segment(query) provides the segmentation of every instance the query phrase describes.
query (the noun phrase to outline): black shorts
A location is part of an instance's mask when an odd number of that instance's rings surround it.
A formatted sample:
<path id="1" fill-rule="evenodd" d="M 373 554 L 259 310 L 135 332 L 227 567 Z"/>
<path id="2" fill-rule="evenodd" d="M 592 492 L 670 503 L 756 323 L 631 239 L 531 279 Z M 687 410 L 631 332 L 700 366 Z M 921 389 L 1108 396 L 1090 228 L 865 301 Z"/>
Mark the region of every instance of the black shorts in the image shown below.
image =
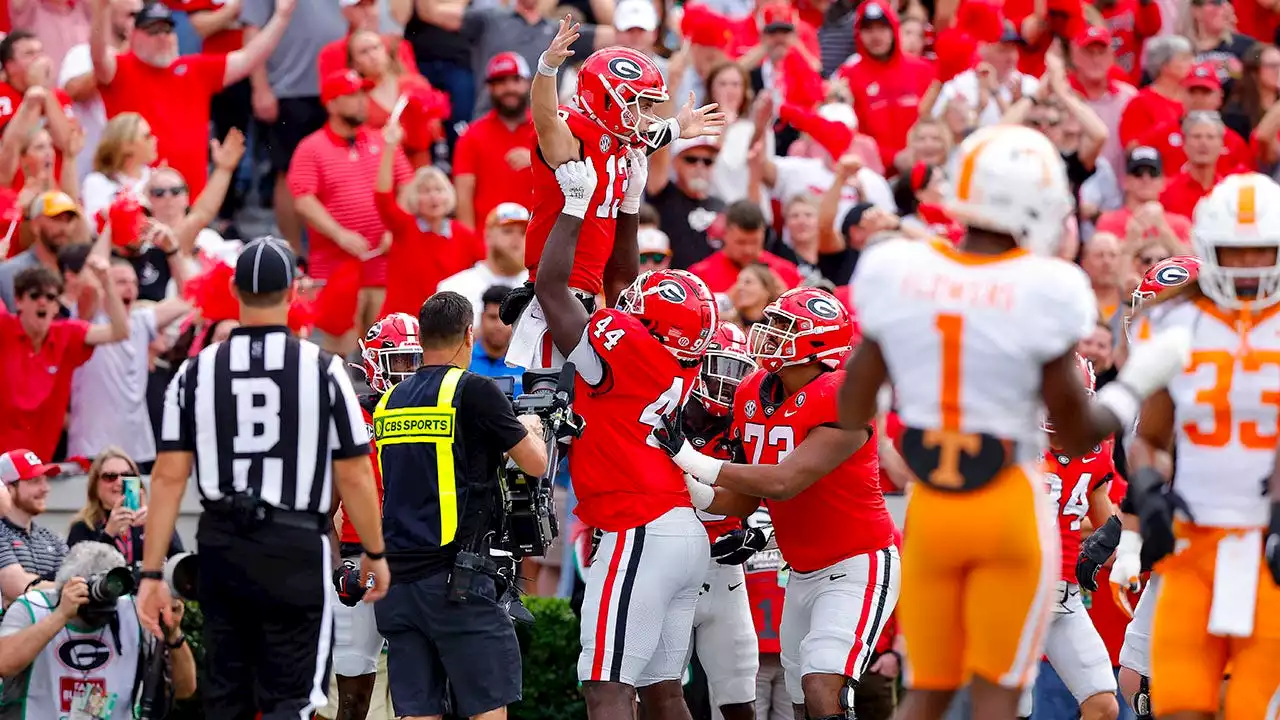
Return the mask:
<path id="1" fill-rule="evenodd" d="M 269 155 L 275 174 L 283 174 L 287 172 L 291 158 L 298 144 L 307 136 L 321 129 L 328 120 L 327 112 L 317 97 L 300 97 L 278 99 L 278 114 L 277 121 L 271 125 L 268 133 Z"/>
<path id="2" fill-rule="evenodd" d="M 448 573 L 442 573 L 414 582 L 392 586 L 385 598 L 375 605 L 378 632 L 388 641 L 388 681 L 396 716 L 439 716 L 445 712 L 445 683 L 448 679 L 456 705 L 452 709 L 454 716 L 469 717 L 510 705 L 522 697 L 521 655 L 515 629 L 505 609 L 497 604 L 493 579 L 477 575 L 472 600 L 463 604 L 448 601 Z"/>

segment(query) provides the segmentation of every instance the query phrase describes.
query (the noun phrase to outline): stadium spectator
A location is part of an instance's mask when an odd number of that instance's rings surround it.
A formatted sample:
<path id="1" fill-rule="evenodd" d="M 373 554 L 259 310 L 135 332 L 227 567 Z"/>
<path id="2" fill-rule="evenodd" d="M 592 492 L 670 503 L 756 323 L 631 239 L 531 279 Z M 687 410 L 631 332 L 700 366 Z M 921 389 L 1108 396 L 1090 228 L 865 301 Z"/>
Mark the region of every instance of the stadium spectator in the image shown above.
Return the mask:
<path id="1" fill-rule="evenodd" d="M 124 112 L 136 112 L 146 119 L 157 140 L 158 156 L 180 171 L 196 194 L 203 189 L 206 179 L 208 129 L 212 97 L 226 87 L 243 79 L 265 62 L 289 23 L 294 0 L 281 0 L 278 13 L 263 31 L 241 49 L 223 56 L 205 55 L 179 57 L 172 13 L 161 3 L 150 0 L 137 15 L 127 51 L 120 52 L 113 48 L 108 0 L 93 0 L 94 16 L 90 46 L 94 69 L 108 117 Z"/>
<path id="2" fill-rule="evenodd" d="M 215 231 L 207 227 L 216 217 L 232 184 L 233 176 L 245 151 L 245 136 L 232 126 L 222 142 L 212 138 L 210 145 L 213 170 L 203 191 L 193 204 L 190 190 L 180 172 L 168 166 L 155 169 L 145 191 L 155 219 L 171 229 L 177 246 L 189 260 L 200 251 L 211 257 L 219 257 L 231 263 L 238 251 L 239 243 L 226 241 Z"/>
<path id="3" fill-rule="evenodd" d="M 50 90 L 57 76 L 53 62 L 44 52 L 41 41 L 31 32 L 24 29 L 16 29 L 0 40 L 0 70 L 3 70 L 4 79 L 0 84 L 0 96 L 4 101 L 0 106 L 0 129 L 4 129 L 29 98 L 40 110 L 56 147 L 65 148 L 70 138 L 72 123 L 66 112 L 72 101 L 62 90 Z"/>
<path id="4" fill-rule="evenodd" d="M 935 118 L 922 117 L 911 127 L 907 137 L 907 146 L 895 158 L 892 169 L 898 173 L 908 172 L 918 161 L 937 166 L 945 166 L 951 154 L 953 139 L 950 131 L 944 122 Z"/>
<path id="5" fill-rule="evenodd" d="M 1122 289 L 1122 257 L 1120 241 L 1116 236 L 1109 233 L 1096 233 L 1083 247 L 1080 262 L 1081 267 L 1089 277 L 1098 305 L 1098 314 L 1103 322 L 1111 323 L 1114 318 L 1127 312 L 1129 299 Z"/>
<path id="6" fill-rule="evenodd" d="M 966 70 L 943 84 L 932 106 L 932 116 L 939 119 L 951 103 L 958 99 L 978 113 L 977 126 L 997 124 L 1009 107 L 1019 98 L 1032 96 L 1041 88 L 1038 78 L 1018 72 L 1018 51 L 1023 41 L 1011 23 L 1007 23 L 997 42 L 983 44 L 979 51 L 983 60 L 975 68 Z"/>
<path id="7" fill-rule="evenodd" d="M 1060 152 L 1067 170 L 1067 177 L 1074 194 L 1078 194 L 1080 188 L 1095 172 L 1097 159 L 1109 134 L 1107 127 L 1094 111 L 1073 92 L 1068 84 L 1062 60 L 1054 55 L 1046 58 L 1047 71 L 1035 96 L 1019 99 L 1004 116 L 1005 123 L 1022 123 L 1039 131 L 1051 140 Z M 1068 144 L 1064 135 L 1064 123 L 1068 115 L 1079 124 L 1079 138 L 1074 147 Z"/>
<path id="8" fill-rule="evenodd" d="M 309 230 L 310 250 L 308 260 L 310 277 L 326 281 L 349 262 L 360 261 L 357 301 L 351 325 L 338 338 L 324 332 L 317 340 L 330 351 L 345 352 L 355 347 L 355 328 L 366 328 L 375 322 L 385 299 L 387 264 L 383 246 L 386 227 L 375 202 L 369 202 L 384 154 L 391 155 L 394 182 L 404 182 L 412 172 L 403 154 L 366 126 L 369 84 L 352 69 L 326 76 L 321 96 L 330 118 L 324 127 L 303 139 L 292 158 L 288 176 L 289 190 L 296 199 L 296 208 Z"/>
<path id="9" fill-rule="evenodd" d="M 62 538 L 46 527 L 35 522 L 35 518 L 45 512 L 49 487 L 48 478 L 58 474 L 61 469 L 56 465 L 43 463 L 35 453 L 27 449 L 13 449 L 0 456 L 0 482 L 5 486 L 9 503 L 0 523 L 0 599 L 5 607 L 29 589 L 49 587 L 48 582 L 40 582 L 41 578 L 52 577 L 58 570 L 68 549 Z"/>
<path id="10" fill-rule="evenodd" d="M 1115 39 L 1106 27 L 1088 26 L 1080 31 L 1072 41 L 1070 53 L 1072 71 L 1068 77 L 1071 86 L 1102 121 L 1108 130 L 1108 137 L 1101 150 L 1101 156 L 1114 169 L 1121 168 L 1124 160 L 1124 150 L 1119 137 L 1120 120 L 1125 109 L 1137 92 L 1135 87 L 1114 77 L 1114 70 L 1117 66 L 1117 56 L 1112 46 Z"/>
<path id="11" fill-rule="evenodd" d="M 667 153 L 659 153 L 651 159 L 647 182 L 647 194 L 650 204 L 659 212 L 661 229 L 671 239 L 672 251 L 671 267 L 686 269 L 711 255 L 717 248 L 708 238 L 707 231 L 727 205 L 722 199 L 711 194 L 713 169 L 720 151 L 715 138 L 703 136 L 698 138 L 677 140 Z"/>
<path id="12" fill-rule="evenodd" d="M 1187 161 L 1181 172 L 1170 179 L 1160 197 L 1160 201 L 1166 211 L 1191 217 L 1198 202 L 1228 173 L 1222 169 L 1220 161 L 1225 149 L 1225 135 L 1227 131 L 1218 113 L 1210 111 L 1196 111 L 1188 113 L 1181 125 Z"/>
<path id="13" fill-rule="evenodd" d="M 106 110 L 101 97 L 94 71 L 87 35 L 85 41 L 70 48 L 63 60 L 57 80 L 58 87 L 64 90 L 72 101 L 72 113 L 85 135 L 85 147 L 75 155 L 75 171 L 78 178 L 82 179 L 92 171 L 97 147 L 107 122 Z M 124 52 L 133 31 L 135 14 L 142 8 L 142 0 L 112 0 L 108 6 L 109 28 L 108 39 L 111 47 L 118 52 Z"/>
<path id="14" fill-rule="evenodd" d="M 496 285 L 514 288 L 524 283 L 528 278 L 528 272 L 524 265 L 525 237 L 530 217 L 527 209 L 515 203 L 502 203 L 490 211 L 485 223 L 484 235 L 485 257 L 470 268 L 463 270 L 441 280 L 436 290 L 457 292 L 471 302 L 476 312 L 474 327 L 480 327 L 484 308 L 482 297 L 487 289 Z"/>
<path id="15" fill-rule="evenodd" d="M 0 298 L 9 312 L 16 312 L 14 281 L 16 275 L 27 268 L 42 267 L 56 272 L 58 268 L 57 258 L 59 252 L 66 244 L 82 237 L 85 231 L 80 209 L 71 197 L 62 192 L 50 191 L 38 196 L 26 207 L 24 227 L 30 230 L 31 242 L 28 248 L 14 256 L 0 266 Z"/>
<path id="16" fill-rule="evenodd" d="M 491 109 L 468 126 L 458 139 L 454 155 L 454 181 L 458 196 L 458 220 L 471 227 L 501 203 L 509 202 L 528 207 L 532 202 L 532 182 L 528 175 L 536 140 L 529 110 L 530 70 L 523 57 L 515 53 L 500 53 L 489 61 L 485 76 Z M 454 96 L 454 113 L 459 100 Z"/>
<path id="17" fill-rule="evenodd" d="M 727 203 L 754 198 L 758 199 L 764 195 L 763 190 L 757 187 L 754 196 L 750 194 L 747 160 L 755 134 L 755 125 L 751 116 L 753 97 L 750 75 L 742 66 L 736 63 L 725 62 L 712 69 L 707 78 L 706 96 L 726 113 L 726 125 L 719 139 L 720 152 L 716 155 L 710 179 L 709 194 Z M 774 133 L 766 133 L 764 139 L 766 152 L 774 153 Z M 647 0 L 630 0 L 643 2 L 647 4 Z"/>
<path id="18" fill-rule="evenodd" d="M 63 293 L 59 300 L 60 307 L 57 317 L 65 319 L 77 316 L 83 311 L 88 314 L 98 305 L 98 290 L 93 280 L 92 273 L 85 270 L 85 264 L 93 248 L 92 244 L 85 242 L 67 245 L 60 250 L 57 257 L 58 271 L 63 279 Z"/>
<path id="19" fill-rule="evenodd" d="M 1180 243 L 1189 243 L 1191 224 L 1188 217 L 1167 212 L 1158 200 L 1165 187 L 1166 180 L 1160 155 L 1154 148 L 1138 146 L 1128 154 L 1122 185 L 1124 204 L 1122 208 L 1104 213 L 1097 220 L 1096 231 L 1110 233 L 1122 238 L 1128 248 L 1145 239 L 1161 237 Z"/>
<path id="20" fill-rule="evenodd" d="M 798 285 L 801 279 L 795 264 L 764 250 L 764 246 L 767 229 L 762 211 L 758 206 L 747 201 L 740 201 L 728 207 L 725 214 L 723 243 L 721 249 L 690 267 L 690 271 L 701 278 L 713 293 L 725 292 L 736 282 L 741 269 L 760 262 L 778 275 L 784 290 Z"/>
<path id="21" fill-rule="evenodd" d="M 122 258 L 113 258 L 108 276 L 128 315 L 128 335 L 123 341 L 103 346 L 95 351 L 92 357 L 75 371 L 72 381 L 67 429 L 67 452 L 69 456 L 96 457 L 104 446 L 117 445 L 148 473 L 155 458 L 155 438 L 146 401 L 151 343 L 172 324 L 190 311 L 191 307 L 181 296 L 138 307 L 139 279 L 132 263 Z M 90 318 L 99 324 L 107 319 L 103 309 Z M 172 237 L 165 233 L 163 243 L 174 243 Z M 180 258 L 177 264 L 186 263 L 185 258 Z"/>
<path id="22" fill-rule="evenodd" d="M 1234 31 L 1233 14 L 1229 7 L 1229 0 L 1189 0 L 1190 8 L 1186 36 L 1191 40 L 1197 63 L 1209 63 L 1213 65 L 1223 86 L 1230 92 L 1235 78 L 1239 77 L 1245 55 L 1254 44 L 1255 40 Z"/>
<path id="23" fill-rule="evenodd" d="M 1202 63 L 1194 66 L 1183 81 L 1184 93 L 1184 104 L 1187 112 L 1203 111 L 1216 112 L 1220 110 L 1223 99 L 1222 86 L 1211 63 Z M 1158 150 L 1165 165 L 1172 169 L 1182 169 L 1186 162 L 1185 143 L 1181 128 L 1183 117 L 1151 129 L 1142 139 L 1144 145 L 1150 145 Z M 1223 153 L 1218 162 L 1220 169 L 1226 172 L 1235 171 L 1239 166 L 1253 163 L 1253 153 L 1244 139 L 1228 128 L 1224 133 L 1224 144 Z"/>
<path id="24" fill-rule="evenodd" d="M 1242 74 L 1233 91 L 1231 100 L 1222 111 L 1224 124 L 1241 137 L 1250 138 L 1266 112 L 1280 100 L 1280 50 L 1268 43 L 1256 43 L 1244 56 Z"/>
<path id="25" fill-rule="evenodd" d="M 121 448 L 113 445 L 107 445 L 94 451 L 86 482 L 86 502 L 73 518 L 67 537 L 68 548 L 87 541 L 104 543 L 118 549 L 129 566 L 141 561 L 144 544 L 145 523 L 147 512 L 146 489 L 141 482 L 141 476 L 147 471 Z M 127 508 L 125 487 L 126 482 L 137 482 L 139 506 L 135 509 Z M 182 552 L 184 547 L 176 532 L 170 542 L 169 557 Z"/>
<path id="26" fill-rule="evenodd" d="M 774 273 L 764 264 L 753 264 L 743 268 L 726 294 L 732 306 L 732 311 L 726 314 L 726 320 L 738 325 L 744 332 L 748 332 L 753 324 L 764 320 L 763 309 L 787 289 Z"/>
<path id="27" fill-rule="evenodd" d="M 668 74 L 668 59 L 657 54 L 657 46 L 659 19 L 655 4 L 650 0 L 620 0 L 613 9 L 613 24 L 615 31 L 615 42 L 619 45 L 631 48 L 649 55 L 667 80 L 669 90 L 673 89 L 671 85 L 672 79 Z"/>
<path id="28" fill-rule="evenodd" d="M 52 78 L 56 78 L 67 53 L 74 46 L 87 41 L 90 27 L 89 5 L 65 0 L 11 0 L 7 3 L 9 19 L 13 27 L 31 30 L 42 45 L 48 57 Z"/>
<path id="29" fill-rule="evenodd" d="M 94 157 L 93 170 L 84 179 L 82 194 L 86 215 L 96 223 L 100 212 L 107 208 L 119 192 L 124 188 L 141 197 L 150 179 L 151 167 L 158 157 L 158 141 L 150 125 L 138 112 L 122 112 L 112 117 L 104 129 Z"/>
<path id="30" fill-rule="evenodd" d="M 389 54 L 383 37 L 371 30 L 356 30 L 348 36 L 346 46 L 351 67 L 370 83 L 367 125 L 372 129 L 380 129 L 387 124 L 402 98 L 417 97 L 431 93 L 430 84 L 417 73 L 414 65 L 403 66 L 401 59 Z M 431 161 L 431 135 L 444 136 L 437 119 L 429 122 L 434 128 L 410 126 L 408 115 L 401 115 L 400 123 L 406 130 L 404 149 L 414 169 L 422 167 Z M 409 47 L 401 41 L 400 46 Z"/>
<path id="31" fill-rule="evenodd" d="M 352 37 L 359 31 L 377 32 L 379 28 L 379 0 L 337 0 L 342 16 L 347 23 L 347 35 L 343 38 L 327 43 L 315 58 L 317 76 L 322 79 L 335 71 L 348 68 L 359 69 L 353 62 L 356 54 L 350 51 Z M 394 34 L 379 35 L 388 58 L 394 57 L 399 71 L 417 75 L 417 66 L 412 46 Z"/>
<path id="32" fill-rule="evenodd" d="M 656 226 L 638 228 L 637 237 L 637 243 L 639 254 L 639 271 L 642 273 L 670 267 L 671 253 L 669 237 Z"/>
<path id="33" fill-rule="evenodd" d="M 1144 68 L 1153 78 L 1151 84 L 1141 89 L 1126 107 L 1121 116 L 1118 133 L 1120 141 L 1126 150 L 1131 150 L 1142 143 L 1141 139 L 1150 129 L 1181 118 L 1184 112 L 1182 101 L 1182 83 L 1189 72 L 1194 61 L 1191 44 L 1186 38 L 1179 36 L 1161 36 L 1147 43 L 1144 50 Z"/>
<path id="34" fill-rule="evenodd" d="M 513 393 L 516 398 L 522 393 L 522 377 L 525 369 L 507 365 L 504 359 L 512 337 L 512 327 L 501 321 L 499 314 L 499 309 L 504 298 L 511 288 L 504 285 L 493 285 L 485 290 L 481 297 L 482 310 L 479 323 L 474 330 L 476 336 L 469 369 L 471 372 L 488 377 L 505 377 L 509 376 L 514 378 Z"/>
<path id="35" fill-rule="evenodd" d="M 1173 27 L 1173 18 L 1162 18 L 1159 3 L 1139 0 L 1115 0 L 1094 5 L 1101 15 L 1102 24 L 1113 39 L 1112 43 L 1116 65 L 1123 74 L 1125 82 L 1136 85 L 1141 81 L 1142 71 L 1141 61 L 1145 42 L 1160 33 L 1164 26 Z M 1076 36 L 1089 32 L 1085 27 Z"/>
<path id="36" fill-rule="evenodd" d="M 0 144 L 0 178 L 9 177 L 12 183 L 16 176 L 21 179 L 21 188 L 15 197 L 18 208 L 27 207 L 38 196 L 46 192 L 61 190 L 73 198 L 80 194 L 74 166 L 65 162 L 58 173 L 57 154 L 48 131 L 42 127 L 27 127 L 26 112 L 21 112 Z M 8 257 L 25 248 L 18 242 L 14 242 L 3 256 Z M 73 131 L 73 141 L 77 134 Z"/>

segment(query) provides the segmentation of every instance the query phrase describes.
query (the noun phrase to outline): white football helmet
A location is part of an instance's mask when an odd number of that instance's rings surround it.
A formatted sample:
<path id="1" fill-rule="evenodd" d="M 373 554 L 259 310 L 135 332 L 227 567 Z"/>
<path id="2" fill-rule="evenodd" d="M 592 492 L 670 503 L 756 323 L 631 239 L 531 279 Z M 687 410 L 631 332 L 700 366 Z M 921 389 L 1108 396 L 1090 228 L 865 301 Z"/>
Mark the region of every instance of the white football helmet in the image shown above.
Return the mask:
<path id="1" fill-rule="evenodd" d="M 943 204 L 954 219 L 967 226 L 1012 235 L 1022 248 L 1039 255 L 1053 256 L 1065 231 L 1065 223 L 1074 208 L 1073 196 L 1061 156 L 1051 141 L 1038 131 L 1018 125 L 996 125 L 979 129 L 967 137 L 953 157 L 948 172 L 950 184 Z"/>
<path id="2" fill-rule="evenodd" d="M 1280 302 L 1280 186 L 1269 177 L 1255 172 L 1228 176 L 1196 205 L 1191 235 L 1192 248 L 1201 261 L 1198 283 L 1205 295 L 1223 308 L 1241 308 L 1247 303 L 1256 309 Z M 1224 248 L 1273 248 L 1278 256 L 1274 263 L 1258 267 L 1224 267 L 1219 262 L 1218 252 Z M 1237 289 L 1238 280 L 1257 281 L 1256 294 L 1240 294 Z"/>

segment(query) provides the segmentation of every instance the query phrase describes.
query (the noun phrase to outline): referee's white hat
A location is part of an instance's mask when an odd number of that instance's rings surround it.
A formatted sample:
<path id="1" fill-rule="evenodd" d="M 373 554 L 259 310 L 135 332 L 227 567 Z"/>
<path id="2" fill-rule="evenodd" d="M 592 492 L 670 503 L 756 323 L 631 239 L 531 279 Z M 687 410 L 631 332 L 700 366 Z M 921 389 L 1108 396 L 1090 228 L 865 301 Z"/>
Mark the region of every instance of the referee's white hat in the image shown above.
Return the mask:
<path id="1" fill-rule="evenodd" d="M 293 285 L 296 275 L 296 260 L 290 248 L 280 240 L 268 235 L 254 239 L 242 248 L 237 259 L 234 278 L 235 285 L 240 291 L 256 294 L 264 294 L 278 292 L 289 289 Z"/>

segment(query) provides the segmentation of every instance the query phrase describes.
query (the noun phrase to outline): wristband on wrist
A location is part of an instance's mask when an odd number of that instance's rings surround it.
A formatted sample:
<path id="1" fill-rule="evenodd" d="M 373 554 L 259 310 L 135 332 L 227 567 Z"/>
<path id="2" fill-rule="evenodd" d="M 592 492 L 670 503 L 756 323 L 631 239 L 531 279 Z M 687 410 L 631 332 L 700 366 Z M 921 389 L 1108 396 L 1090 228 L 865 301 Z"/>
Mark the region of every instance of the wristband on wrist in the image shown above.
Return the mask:
<path id="1" fill-rule="evenodd" d="M 709 485 L 715 485 L 719 473 L 725 462 L 705 455 L 699 452 L 686 440 L 684 444 L 673 459 L 677 466 L 687 472 L 700 482 Z"/>
<path id="2" fill-rule="evenodd" d="M 550 77 L 556 77 L 558 73 L 558 68 L 551 66 L 545 62 L 545 52 L 539 56 L 537 71 L 538 74 Z"/>
<path id="3" fill-rule="evenodd" d="M 171 650 L 179 648 L 187 642 L 185 634 L 180 633 L 177 639 L 173 642 L 168 642 L 166 639 L 166 647 Z"/>
<path id="4" fill-rule="evenodd" d="M 162 571 L 156 570 L 143 570 L 139 572 L 139 580 L 151 580 L 164 581 L 164 575 Z"/>
<path id="5" fill-rule="evenodd" d="M 381 560 L 385 558 L 385 552 L 376 552 L 365 549 L 363 553 L 368 559 L 373 560 Z"/>

